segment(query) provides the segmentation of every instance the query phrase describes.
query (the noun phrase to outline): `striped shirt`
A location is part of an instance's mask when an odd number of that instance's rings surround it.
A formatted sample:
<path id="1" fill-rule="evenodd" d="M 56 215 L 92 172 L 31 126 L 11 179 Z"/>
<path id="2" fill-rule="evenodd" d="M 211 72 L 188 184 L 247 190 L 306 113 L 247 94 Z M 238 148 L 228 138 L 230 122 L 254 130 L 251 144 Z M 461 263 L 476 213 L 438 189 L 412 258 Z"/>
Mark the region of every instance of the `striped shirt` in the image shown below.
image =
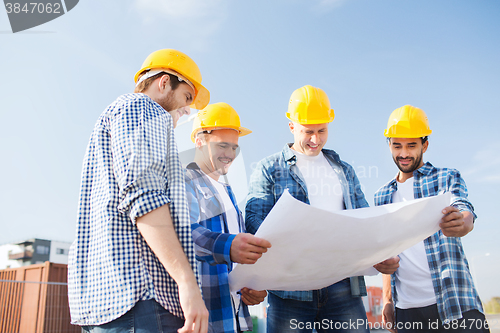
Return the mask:
<path id="1" fill-rule="evenodd" d="M 166 204 L 170 206 L 173 225 L 181 244 L 196 275 L 197 271 L 182 169 L 174 136 L 172 116 L 145 94 L 127 94 L 120 97 L 101 114 L 91 135 L 84 160 L 80 193 L 76 239 L 70 248 L 68 293 L 72 324 L 81 325 L 100 325 L 111 321 L 126 313 L 140 300 L 154 299 L 172 314 L 182 318 L 183 314 L 179 303 L 177 286 L 144 240 L 136 226 L 136 219 Z"/>
<path id="2" fill-rule="evenodd" d="M 441 230 L 424 240 L 425 248 L 440 317 L 442 321 L 449 321 L 461 318 L 464 312 L 476 309 L 483 312 L 479 296 L 474 286 L 472 278 L 462 245 L 460 237 L 445 237 Z M 448 192 L 452 192 L 452 201 L 451 206 L 457 207 L 460 211 L 468 211 L 474 213 L 474 209 L 468 198 L 466 185 L 457 169 L 437 168 L 428 162 L 413 172 L 414 182 L 414 199 L 434 196 Z M 395 178 L 375 192 L 375 206 L 392 203 L 393 194 L 397 189 L 397 182 Z M 395 274 L 392 274 L 391 279 L 392 292 L 393 298 L 397 301 L 397 295 L 395 287 Z"/>
<path id="3" fill-rule="evenodd" d="M 230 251 L 232 242 L 236 235 L 229 233 L 228 221 L 226 212 L 230 209 L 224 207 L 221 196 L 211 182 L 208 176 L 201 171 L 196 163 L 190 163 L 186 169 L 186 189 L 190 211 L 193 239 L 195 245 L 196 257 L 199 261 L 199 269 L 202 282 L 202 289 L 205 303 L 209 312 L 209 333 L 227 333 L 231 332 L 237 333 L 238 325 L 241 331 L 247 331 L 252 330 L 252 323 L 247 305 L 241 301 L 237 310 L 233 306 L 228 279 L 228 275 L 232 268 L 233 263 L 230 258 Z M 223 185 L 238 215 L 239 232 L 245 232 L 244 221 L 231 188 L 229 185 Z"/>

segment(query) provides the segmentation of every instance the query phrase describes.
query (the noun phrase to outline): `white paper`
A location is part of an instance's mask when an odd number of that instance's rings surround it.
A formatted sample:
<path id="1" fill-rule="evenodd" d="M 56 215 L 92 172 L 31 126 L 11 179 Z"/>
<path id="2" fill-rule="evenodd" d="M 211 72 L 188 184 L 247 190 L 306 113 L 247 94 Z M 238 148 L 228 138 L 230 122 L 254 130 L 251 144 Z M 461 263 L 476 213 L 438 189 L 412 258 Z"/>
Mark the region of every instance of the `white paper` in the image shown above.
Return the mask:
<path id="1" fill-rule="evenodd" d="M 231 290 L 238 290 L 244 287 L 256 290 L 313 290 L 326 287 L 347 277 L 367 274 L 374 272 L 373 265 L 395 256 L 438 231 L 443 209 L 450 205 L 451 194 L 447 193 L 437 196 L 375 207 L 341 211 L 334 213 L 312 207 L 294 198 L 286 190 L 261 225 L 255 235 L 269 241 L 273 246 L 253 265 L 236 265 L 229 276 Z"/>

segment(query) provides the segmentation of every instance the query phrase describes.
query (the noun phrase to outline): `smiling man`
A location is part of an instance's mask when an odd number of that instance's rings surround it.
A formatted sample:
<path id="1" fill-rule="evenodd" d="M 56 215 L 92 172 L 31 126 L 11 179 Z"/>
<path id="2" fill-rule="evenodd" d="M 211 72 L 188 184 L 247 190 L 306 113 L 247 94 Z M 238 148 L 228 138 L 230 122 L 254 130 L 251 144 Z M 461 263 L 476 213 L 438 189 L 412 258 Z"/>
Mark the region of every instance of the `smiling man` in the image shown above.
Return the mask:
<path id="1" fill-rule="evenodd" d="M 245 225 L 232 190 L 228 184 L 219 182 L 220 177 L 226 175 L 239 150 L 238 138 L 252 132 L 241 126 L 239 116 L 233 108 L 225 103 L 216 103 L 208 106 L 197 114 L 193 122 L 192 139 L 196 147 L 195 160 L 186 168 L 186 186 L 191 218 L 193 239 L 202 279 L 202 289 L 206 305 L 209 311 L 209 332 L 232 333 L 252 330 L 252 321 L 247 307 L 262 302 L 267 295 L 267 291 L 257 291 L 244 288 L 238 293 L 230 293 L 228 275 L 235 263 L 254 264 L 271 245 L 268 241 L 263 240 L 245 232 Z"/>
<path id="2" fill-rule="evenodd" d="M 174 127 L 181 116 L 190 112 L 189 106 L 193 104 L 198 108 L 204 108 L 209 102 L 209 92 L 201 84 L 201 74 L 195 62 L 185 54 L 171 49 L 162 49 L 149 55 L 135 76 L 135 93 L 120 96 L 101 114 L 91 135 L 83 166 L 76 240 L 70 249 L 68 292 L 72 323 L 83 326 L 83 332 L 183 332 L 206 333 L 208 324 L 208 316 L 195 275 L 197 270 L 185 193 L 184 180 L 174 135 Z"/>
<path id="3" fill-rule="evenodd" d="M 334 110 L 330 108 L 330 102 L 325 92 L 318 88 L 307 85 L 294 91 L 290 99 L 287 115 L 289 121 L 289 128 L 294 138 L 294 143 L 286 144 L 282 151 L 259 162 L 250 180 L 250 189 L 246 207 L 246 227 L 249 232 L 255 233 L 284 191 L 288 190 L 293 197 L 312 206 L 333 212 L 346 209 L 354 209 L 368 206 L 354 170 L 350 165 L 342 161 L 337 153 L 324 147 L 328 138 L 329 123 L 334 120 Z M 305 291 L 269 291 L 268 303 L 267 331 L 271 333 L 280 332 L 312 332 L 313 327 L 319 332 L 367 332 L 366 315 L 361 296 L 366 295 L 366 289 L 363 276 L 358 276 L 345 279 L 328 287 L 319 290 Z M 376 265 L 377 270 L 390 274 L 397 268 L 399 259 L 395 258 Z M 335 253 L 324 253 L 328 256 L 335 256 Z"/>
<path id="4" fill-rule="evenodd" d="M 461 238 L 473 230 L 475 216 L 473 207 L 468 198 L 466 185 L 459 172 L 455 169 L 437 168 L 428 162 L 424 163 L 423 156 L 429 146 L 428 136 L 432 133 L 424 110 L 408 105 L 397 109 L 390 115 L 385 133 L 393 159 L 399 170 L 395 178 L 378 190 L 375 196 L 375 205 L 380 205 L 433 196 L 447 192 L 452 192 L 452 203 L 444 209 L 439 231 L 433 235 L 400 254 L 400 266 L 392 276 L 383 275 L 383 321 L 401 332 L 488 332 L 480 299 L 474 285 L 461 242 Z"/>

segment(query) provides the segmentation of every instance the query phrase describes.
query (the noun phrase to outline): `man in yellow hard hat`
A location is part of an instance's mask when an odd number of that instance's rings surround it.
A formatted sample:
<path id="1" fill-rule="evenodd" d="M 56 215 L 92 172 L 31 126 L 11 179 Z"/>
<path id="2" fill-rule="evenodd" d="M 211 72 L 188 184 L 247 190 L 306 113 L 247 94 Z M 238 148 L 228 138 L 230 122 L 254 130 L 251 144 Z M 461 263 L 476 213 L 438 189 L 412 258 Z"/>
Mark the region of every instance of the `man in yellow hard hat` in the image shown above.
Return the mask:
<path id="1" fill-rule="evenodd" d="M 208 106 L 197 114 L 194 120 L 191 138 L 196 147 L 195 160 L 186 167 L 186 189 L 190 210 L 193 239 L 202 279 L 202 289 L 206 305 L 209 311 L 209 332 L 232 333 L 252 330 L 252 321 L 247 307 L 262 302 L 267 295 L 267 291 L 257 291 L 244 288 L 238 293 L 230 293 L 228 275 L 234 263 L 254 264 L 271 245 L 268 241 L 254 236 L 245 232 L 244 221 L 231 188 L 228 184 L 219 181 L 220 177 L 226 175 L 239 150 L 238 138 L 252 132 L 241 126 L 239 116 L 231 106 L 225 103 L 216 103 Z"/>
<path id="2" fill-rule="evenodd" d="M 450 206 L 444 209 L 439 231 L 433 235 L 400 254 L 400 267 L 391 275 L 383 275 L 383 320 L 393 332 L 414 332 L 418 331 L 435 332 L 483 332 L 486 324 L 481 303 L 470 273 L 460 238 L 468 234 L 473 229 L 475 216 L 474 209 L 468 198 L 466 185 L 459 172 L 455 169 L 437 168 L 428 162 L 424 163 L 423 156 L 429 146 L 428 136 L 432 133 L 427 117 L 423 110 L 409 105 L 397 109 L 390 115 L 385 133 L 393 159 L 399 170 L 395 178 L 379 189 L 374 196 L 376 206 L 396 202 L 408 201 L 418 198 L 429 197 L 448 192 L 452 192 L 452 201 Z"/>
<path id="3" fill-rule="evenodd" d="M 284 191 L 288 190 L 293 197 L 312 206 L 331 211 L 360 208 L 368 206 L 354 170 L 350 165 L 341 160 L 337 153 L 324 147 L 328 138 L 328 124 L 334 120 L 334 111 L 325 92 L 318 88 L 308 85 L 294 91 L 290 99 L 287 115 L 290 130 L 294 137 L 294 142 L 285 145 L 283 150 L 259 162 L 251 177 L 245 217 L 247 230 L 254 234 Z M 366 289 L 363 276 L 346 279 L 323 289 L 310 291 L 269 291 L 267 321 L 268 332 L 312 332 L 313 327 L 319 332 L 367 332 L 366 315 L 361 296 L 366 295 Z M 382 272 L 391 273 L 397 268 L 397 259 L 391 259 L 375 267 Z"/>
<path id="4" fill-rule="evenodd" d="M 189 104 L 201 109 L 208 104 L 209 93 L 201 84 L 201 75 L 196 62 L 181 52 L 169 48 L 151 53 L 135 76 L 136 93 L 120 96 L 100 116 L 91 135 L 83 166 L 76 239 L 70 249 L 68 294 L 72 323 L 83 327 L 85 332 L 207 332 L 208 316 L 197 281 L 197 268 L 192 239 L 183 173 L 174 136 L 174 127 L 181 116 L 190 112 Z"/>

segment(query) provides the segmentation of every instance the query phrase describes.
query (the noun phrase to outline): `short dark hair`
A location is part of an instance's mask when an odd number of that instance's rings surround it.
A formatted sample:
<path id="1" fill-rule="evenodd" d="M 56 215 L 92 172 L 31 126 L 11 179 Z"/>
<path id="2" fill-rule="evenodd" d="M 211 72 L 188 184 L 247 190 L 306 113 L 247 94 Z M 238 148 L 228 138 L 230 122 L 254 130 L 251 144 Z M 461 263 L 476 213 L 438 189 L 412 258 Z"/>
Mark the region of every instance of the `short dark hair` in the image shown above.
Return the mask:
<path id="1" fill-rule="evenodd" d="M 173 90 L 177 89 L 181 82 L 178 77 L 172 74 L 164 72 L 161 72 L 151 77 L 146 79 L 138 84 L 134 89 L 134 93 L 141 93 L 147 90 L 154 81 L 164 75 L 168 75 L 170 78 L 170 85 L 172 89 Z M 145 71 L 139 75 L 138 80 L 144 75 L 149 71 Z"/>
<path id="2" fill-rule="evenodd" d="M 421 137 L 422 143 L 423 144 L 428 141 L 428 136 L 424 136 L 426 137 Z M 391 137 L 387 137 L 387 143 L 389 144 L 391 143 L 390 138 L 391 140 Z"/>

